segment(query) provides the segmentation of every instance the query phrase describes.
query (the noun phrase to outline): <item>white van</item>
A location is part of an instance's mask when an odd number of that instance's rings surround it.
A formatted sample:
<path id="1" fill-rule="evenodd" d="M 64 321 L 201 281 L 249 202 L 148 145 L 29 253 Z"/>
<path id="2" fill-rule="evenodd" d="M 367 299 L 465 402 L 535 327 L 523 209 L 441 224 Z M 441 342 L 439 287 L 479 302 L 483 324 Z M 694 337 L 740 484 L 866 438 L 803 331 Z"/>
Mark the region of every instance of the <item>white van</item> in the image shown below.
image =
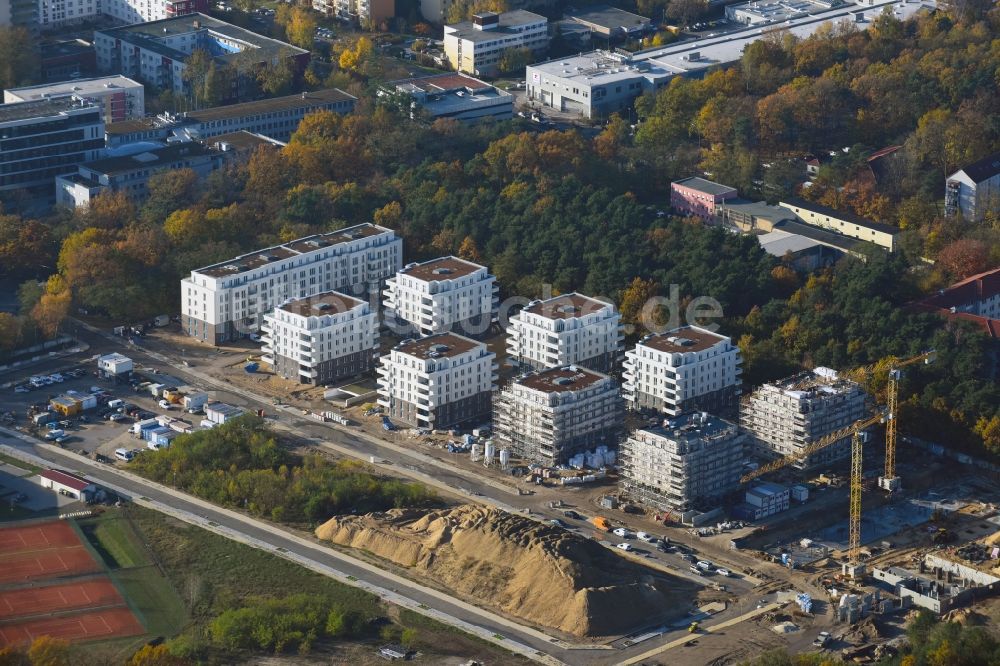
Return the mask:
<path id="1" fill-rule="evenodd" d="M 135 454 L 130 450 L 122 448 L 118 448 L 115 452 L 115 457 L 120 460 L 128 462 L 132 460 Z"/>
<path id="2" fill-rule="evenodd" d="M 112 399 L 106 404 L 110 408 L 116 408 L 120 407 L 124 405 L 124 401 L 120 399 Z"/>
<path id="3" fill-rule="evenodd" d="M 50 430 L 45 435 L 45 440 L 55 440 L 65 435 L 65 431 L 59 428 Z"/>

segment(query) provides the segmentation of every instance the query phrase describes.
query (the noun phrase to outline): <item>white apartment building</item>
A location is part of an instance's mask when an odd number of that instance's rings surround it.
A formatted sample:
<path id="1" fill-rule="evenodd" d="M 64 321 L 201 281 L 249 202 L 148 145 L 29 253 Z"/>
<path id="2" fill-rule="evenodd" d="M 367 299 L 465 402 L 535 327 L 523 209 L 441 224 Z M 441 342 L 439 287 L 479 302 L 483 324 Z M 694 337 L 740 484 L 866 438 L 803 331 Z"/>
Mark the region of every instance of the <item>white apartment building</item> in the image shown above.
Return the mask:
<path id="1" fill-rule="evenodd" d="M 818 368 L 813 371 L 799 374 L 778 382 L 767 383 L 751 393 L 741 406 L 740 424 L 750 436 L 759 453 L 768 457 L 782 457 L 798 453 L 804 448 L 835 431 L 848 426 L 867 415 L 866 395 L 859 384 L 838 377 L 836 372 L 827 368 Z M 851 437 L 847 436 L 835 443 L 797 463 L 797 467 L 808 468 L 833 461 L 849 454 Z"/>
<path id="2" fill-rule="evenodd" d="M 207 0 L 37 0 L 39 25 L 43 27 L 56 27 L 106 16 L 126 24 L 138 23 L 169 18 L 190 13 L 207 10 Z"/>
<path id="3" fill-rule="evenodd" d="M 411 330 L 421 335 L 426 335 L 454 330 L 473 335 L 485 334 L 498 313 L 498 288 L 494 278 L 484 266 L 449 256 L 420 263 L 410 263 L 386 282 L 384 303 L 386 320 L 389 325 Z"/>
<path id="4" fill-rule="evenodd" d="M 946 181 L 945 204 L 946 215 L 951 216 L 961 215 L 967 222 L 981 222 L 987 214 L 1000 215 L 1000 152 L 997 152 L 965 167 L 949 176 Z"/>
<path id="5" fill-rule="evenodd" d="M 621 448 L 622 486 L 639 501 L 660 510 L 682 512 L 694 509 L 711 510 L 726 495 L 737 488 L 741 474 L 746 436 L 733 424 L 703 412 L 694 412 L 666 420 L 658 427 L 637 430 L 626 439 Z"/>
<path id="6" fill-rule="evenodd" d="M 45 28 L 50 28 L 69 24 L 95 18 L 101 14 L 101 0 L 37 0 L 37 8 L 38 26 Z"/>
<path id="7" fill-rule="evenodd" d="M 550 369 L 518 378 L 498 395 L 494 410 L 494 438 L 498 448 L 511 450 L 529 461 L 549 465 L 565 463 L 571 456 L 599 445 L 616 446 L 624 424 L 624 405 L 617 383 L 607 375 L 575 366 Z"/>
<path id="8" fill-rule="evenodd" d="M 213 345 L 249 335 L 260 328 L 263 316 L 288 299 L 305 297 L 328 291 L 338 291 L 365 297 L 378 291 L 382 285 L 401 265 L 402 242 L 392 230 L 371 224 L 363 224 L 333 232 L 305 237 L 285 244 L 261 250 L 221 263 L 194 270 L 181 283 L 182 326 L 191 337 Z"/>
<path id="9" fill-rule="evenodd" d="M 262 330 L 262 360 L 271 365 L 276 373 L 285 378 L 308 384 L 322 384 L 368 372 L 374 368 L 379 349 L 378 316 L 365 301 L 335 291 L 331 291 L 291 301 L 278 306 L 271 314 L 265 315 Z"/>
<path id="10" fill-rule="evenodd" d="M 538 370 L 575 364 L 604 373 L 613 372 L 621 358 L 623 349 L 623 335 L 620 317 L 613 304 L 608 303 L 576 293 L 570 293 L 543 300 L 533 301 L 511 318 L 507 330 L 507 352 L 512 362 Z"/>
<path id="11" fill-rule="evenodd" d="M 3 96 L 4 103 L 74 96 L 93 102 L 102 108 L 104 123 L 109 123 L 142 118 L 145 114 L 143 85 L 124 76 L 116 75 L 85 79 L 77 79 L 56 83 L 6 89 Z"/>
<path id="12" fill-rule="evenodd" d="M 549 44 L 548 23 L 546 17 L 524 10 L 515 10 L 499 14 L 492 12 L 484 12 L 474 15 L 471 20 L 445 26 L 443 39 L 445 55 L 450 66 L 457 71 L 478 76 L 491 76 L 499 73 L 499 64 L 506 51 L 513 49 L 527 48 L 539 54 L 547 50 Z"/>
<path id="13" fill-rule="evenodd" d="M 493 393 L 498 375 L 495 354 L 488 351 L 485 344 L 453 333 L 441 333 L 415 340 L 405 340 L 381 357 L 378 372 L 378 403 L 390 419 L 418 427 L 445 429 L 465 423 L 477 424 L 489 418 Z"/>
<path id="14" fill-rule="evenodd" d="M 381 23 L 390 19 L 395 15 L 395 6 L 393 0 L 312 0 L 312 8 L 319 12 L 356 25 L 375 28 Z"/>
<path id="15" fill-rule="evenodd" d="M 739 350 L 729 338 L 695 326 L 685 326 L 665 333 L 648 335 L 641 339 L 635 348 L 625 353 L 623 391 L 631 409 L 660 411 L 673 418 L 687 411 L 706 410 L 715 413 L 724 413 L 735 410 L 741 379 L 741 358 Z"/>

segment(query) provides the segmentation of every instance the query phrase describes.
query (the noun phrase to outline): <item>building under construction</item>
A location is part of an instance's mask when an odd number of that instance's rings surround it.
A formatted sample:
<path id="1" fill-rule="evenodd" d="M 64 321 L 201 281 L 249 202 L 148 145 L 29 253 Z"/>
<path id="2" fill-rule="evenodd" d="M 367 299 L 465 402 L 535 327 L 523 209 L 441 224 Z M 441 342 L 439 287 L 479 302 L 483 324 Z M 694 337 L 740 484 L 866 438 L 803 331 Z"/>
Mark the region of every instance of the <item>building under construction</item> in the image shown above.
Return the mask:
<path id="1" fill-rule="evenodd" d="M 767 456 L 793 456 L 800 453 L 804 448 L 837 430 L 849 426 L 866 415 L 866 395 L 858 383 L 838 377 L 836 372 L 828 368 L 818 368 L 813 371 L 799 374 L 786 379 L 761 386 L 743 399 L 740 412 L 740 424 L 749 435 L 758 452 Z M 804 469 L 826 464 L 844 457 L 849 453 L 851 438 L 849 434 L 836 442 L 794 463 L 796 467 Z"/>
<path id="2" fill-rule="evenodd" d="M 498 449 L 509 449 L 529 461 L 547 465 L 564 464 L 573 455 L 600 445 L 615 446 L 623 429 L 624 419 L 624 402 L 620 395 L 617 383 L 607 375 L 575 366 L 565 366 L 519 377 L 498 393 L 494 402 L 494 438 Z"/>
<path id="3" fill-rule="evenodd" d="M 696 412 L 665 420 L 660 427 L 636 430 L 621 446 L 622 486 L 638 501 L 661 510 L 683 512 L 694 508 L 711 509 L 725 495 L 734 490 L 739 483 L 746 438 L 735 425 L 703 412 Z"/>

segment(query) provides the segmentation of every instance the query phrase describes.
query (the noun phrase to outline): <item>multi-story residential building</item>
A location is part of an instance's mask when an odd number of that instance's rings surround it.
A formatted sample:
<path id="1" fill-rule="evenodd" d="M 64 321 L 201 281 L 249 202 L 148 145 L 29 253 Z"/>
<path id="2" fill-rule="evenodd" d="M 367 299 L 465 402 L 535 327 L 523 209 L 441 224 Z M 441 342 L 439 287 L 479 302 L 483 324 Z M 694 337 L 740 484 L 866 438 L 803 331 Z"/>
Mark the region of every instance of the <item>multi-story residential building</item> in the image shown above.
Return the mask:
<path id="1" fill-rule="evenodd" d="M 779 205 L 794 213 L 801 222 L 807 225 L 831 231 L 848 237 L 866 241 L 880 246 L 891 252 L 895 249 L 896 237 L 900 232 L 897 227 L 868 220 L 849 212 L 834 209 L 799 198 L 790 198 L 784 201 L 780 201 Z"/>
<path id="2" fill-rule="evenodd" d="M 576 293 L 570 293 L 539 301 L 533 301 L 510 319 L 507 331 L 507 352 L 510 359 L 520 366 L 537 370 L 574 365 L 580 365 L 592 370 L 607 373 L 614 372 L 623 355 L 623 335 L 620 317 L 613 304 L 605 302 Z"/>
<path id="3" fill-rule="evenodd" d="M 312 8 L 317 11 L 329 16 L 364 27 L 375 27 L 395 16 L 395 5 L 393 0 L 312 0 Z"/>
<path id="4" fill-rule="evenodd" d="M 98 69 L 102 72 L 123 74 L 178 94 L 187 94 L 190 87 L 184 76 L 188 59 L 195 50 L 200 49 L 209 52 L 219 66 L 234 66 L 240 62 L 241 76 L 250 76 L 255 67 L 271 65 L 282 60 L 289 60 L 296 75 L 304 71 L 310 59 L 310 52 L 200 13 L 186 15 L 96 31 L 94 35 Z M 232 85 L 227 100 L 235 100 L 240 85 Z"/>
<path id="5" fill-rule="evenodd" d="M 38 25 L 43 28 L 53 28 L 94 19 L 101 15 L 101 0 L 57 0 L 37 0 L 37 9 Z"/>
<path id="6" fill-rule="evenodd" d="M 547 18 L 525 10 L 516 10 L 499 14 L 492 12 L 484 12 L 474 15 L 472 20 L 444 26 L 444 53 L 450 66 L 457 71 L 479 76 L 491 76 L 498 73 L 500 62 L 506 52 L 512 49 L 527 48 L 539 55 L 548 49 L 549 42 Z"/>
<path id="7" fill-rule="evenodd" d="M 405 340 L 381 357 L 378 372 L 378 403 L 390 419 L 418 427 L 444 429 L 466 423 L 477 424 L 489 418 L 493 393 L 498 375 L 495 354 L 488 351 L 485 344 L 453 333 L 441 333 L 418 339 Z"/>
<path id="8" fill-rule="evenodd" d="M 660 334 L 650 334 L 641 339 L 634 349 L 626 352 L 623 377 L 623 392 L 631 409 L 641 411 L 660 411 L 673 418 L 687 411 L 704 410 L 723 415 L 735 411 L 741 383 L 741 358 L 739 349 L 726 337 L 695 326 L 686 326 Z"/>
<path id="9" fill-rule="evenodd" d="M 797 454 L 805 447 L 842 428 L 849 426 L 867 415 L 866 395 L 859 384 L 838 377 L 836 372 L 827 368 L 818 368 L 814 371 L 802 373 L 778 382 L 765 384 L 751 393 L 741 406 L 739 423 L 750 436 L 759 453 L 770 457 Z M 851 436 L 847 436 L 795 464 L 802 469 L 830 462 L 849 454 Z"/>
<path id="10" fill-rule="evenodd" d="M 735 425 L 703 412 L 692 412 L 664 421 L 660 427 L 636 430 L 626 439 L 621 448 L 622 485 L 637 499 L 660 510 L 683 512 L 693 509 L 710 510 L 726 495 L 739 486 L 746 437 Z"/>
<path id="11" fill-rule="evenodd" d="M 104 123 L 109 123 L 141 118 L 145 116 L 144 97 L 144 85 L 122 76 L 121 75 L 84 79 L 75 79 L 53 84 L 46 84 L 4 90 L 4 103 L 39 100 L 73 96 L 90 101 L 101 107 Z"/>
<path id="12" fill-rule="evenodd" d="M 507 120 L 513 118 L 513 95 L 484 82 L 460 73 L 446 73 L 389 82 L 382 86 L 378 94 L 383 99 L 399 98 L 399 106 L 413 118 L 422 116 L 430 119 L 451 118 L 471 123 L 489 120 Z"/>
<path id="13" fill-rule="evenodd" d="M 607 375 L 575 366 L 545 370 L 517 378 L 496 397 L 494 412 L 494 438 L 498 448 L 510 449 L 527 460 L 547 465 L 563 464 L 572 456 L 599 445 L 615 446 L 624 427 L 624 405 L 617 383 Z"/>
<path id="14" fill-rule="evenodd" d="M 82 39 L 78 38 L 65 40 L 43 42 L 39 46 L 41 80 L 49 82 L 61 82 L 74 78 L 89 78 L 96 75 L 96 54 L 92 43 Z"/>
<path id="15" fill-rule="evenodd" d="M 476 335 L 486 334 L 498 312 L 498 299 L 495 278 L 484 266 L 454 257 L 448 256 L 420 263 L 409 264 L 387 281 L 384 303 L 386 320 L 390 326 L 409 328 L 422 335 L 455 330 Z"/>
<path id="16" fill-rule="evenodd" d="M 967 166 L 946 178 L 945 205 L 945 213 L 950 216 L 961 215 L 966 221 L 979 222 L 988 214 L 1000 217 L 1000 151 Z"/>
<path id="17" fill-rule="evenodd" d="M 735 188 L 717 183 L 698 177 L 690 177 L 671 183 L 671 207 L 680 214 L 697 216 L 707 220 L 713 218 L 717 205 L 724 201 L 737 198 L 738 194 Z"/>
<path id="18" fill-rule="evenodd" d="M 55 176 L 75 171 L 77 164 L 97 159 L 104 148 L 104 125 L 99 107 L 90 102 L 72 97 L 12 103 L 0 106 L 0 192 L 21 189 L 32 189 L 52 198 Z"/>
<path id="19" fill-rule="evenodd" d="M 176 114 L 165 113 L 153 118 L 113 123 L 106 127 L 107 146 L 111 148 L 141 141 L 164 141 L 172 137 L 206 139 L 233 132 L 246 131 L 280 141 L 287 142 L 305 116 L 318 111 L 329 111 L 345 114 L 353 111 L 357 98 L 338 89 L 333 88 L 268 99 L 210 108 Z"/>
<path id="20" fill-rule="evenodd" d="M 326 292 L 278 305 L 272 313 L 264 316 L 262 343 L 263 361 L 271 365 L 277 374 L 285 378 L 308 384 L 323 384 L 371 371 L 375 366 L 379 349 L 378 316 L 365 301 L 337 292 Z"/>
<path id="21" fill-rule="evenodd" d="M 958 319 L 971 322 L 976 325 L 994 340 L 1000 339 L 1000 267 L 986 272 L 971 276 L 918 302 L 911 305 L 911 309 L 936 313 L 948 319 Z"/>
<path id="22" fill-rule="evenodd" d="M 100 12 L 119 22 L 126 24 L 132 24 L 162 20 L 199 12 L 208 11 L 208 0 L 100 0 L 101 5 Z"/>
<path id="23" fill-rule="evenodd" d="M 260 328 L 263 316 L 288 299 L 305 297 L 328 291 L 339 291 L 363 297 L 376 293 L 401 264 L 402 240 L 391 230 L 371 224 L 363 224 L 333 232 L 310 236 L 241 256 L 228 261 L 197 269 L 181 281 L 182 326 L 190 337 L 215 345 L 251 334 Z"/>
<path id="24" fill-rule="evenodd" d="M 34 31 L 38 29 L 38 4 L 36 0 L 0 0 L 0 27 L 19 27 Z"/>

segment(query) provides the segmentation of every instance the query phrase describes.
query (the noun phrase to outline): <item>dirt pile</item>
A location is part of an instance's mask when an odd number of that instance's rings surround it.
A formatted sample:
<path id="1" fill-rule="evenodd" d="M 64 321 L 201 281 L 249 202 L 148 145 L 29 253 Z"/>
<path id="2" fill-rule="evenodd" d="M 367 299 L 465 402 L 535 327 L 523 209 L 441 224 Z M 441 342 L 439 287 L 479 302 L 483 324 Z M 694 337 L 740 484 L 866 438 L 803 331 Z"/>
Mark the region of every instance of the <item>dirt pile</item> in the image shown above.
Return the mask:
<path id="1" fill-rule="evenodd" d="M 690 582 L 637 565 L 574 533 L 520 516 L 487 507 L 464 505 L 455 508 L 431 511 L 394 510 L 381 514 L 336 517 L 316 529 L 317 537 L 340 545 L 365 550 L 411 570 L 414 574 L 518 618 L 581 637 L 615 635 L 685 613 L 695 595 L 695 588 Z"/>

